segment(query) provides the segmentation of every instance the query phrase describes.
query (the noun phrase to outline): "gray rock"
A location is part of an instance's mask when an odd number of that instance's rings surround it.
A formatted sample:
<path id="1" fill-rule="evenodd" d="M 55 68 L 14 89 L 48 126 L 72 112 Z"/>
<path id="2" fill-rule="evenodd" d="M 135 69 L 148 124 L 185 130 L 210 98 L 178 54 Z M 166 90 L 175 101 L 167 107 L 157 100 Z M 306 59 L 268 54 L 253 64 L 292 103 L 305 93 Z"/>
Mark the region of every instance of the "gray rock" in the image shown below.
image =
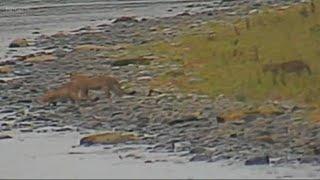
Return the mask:
<path id="1" fill-rule="evenodd" d="M 174 152 L 189 151 L 191 148 L 191 143 L 188 141 L 184 141 L 186 142 L 177 142 L 173 143 L 174 147 Z"/>
<path id="2" fill-rule="evenodd" d="M 14 128 L 27 128 L 32 127 L 32 123 L 28 122 L 22 122 L 14 124 Z"/>
<path id="3" fill-rule="evenodd" d="M 33 73 L 29 70 L 15 70 L 17 71 L 13 71 L 13 75 L 14 74 L 18 76 L 25 76 L 30 75 Z"/>
<path id="4" fill-rule="evenodd" d="M 7 60 L 3 61 L 0 61 L 0 66 L 10 65 L 14 65 L 17 63 L 15 61 L 11 60 Z"/>
<path id="5" fill-rule="evenodd" d="M 24 133 L 28 133 L 33 132 L 33 129 L 29 128 L 22 128 L 24 129 L 19 129 L 20 132 Z"/>
<path id="6" fill-rule="evenodd" d="M 249 11 L 250 16 L 251 15 L 254 14 L 258 14 L 259 12 L 259 10 L 255 9 L 253 9 Z"/>
<path id="7" fill-rule="evenodd" d="M 152 76 L 140 76 L 142 77 L 138 77 L 137 80 L 140 81 L 149 81 L 153 79 Z"/>
<path id="8" fill-rule="evenodd" d="M 137 147 L 123 147 L 121 148 L 116 149 L 112 152 L 115 153 L 126 153 L 130 151 L 134 151 L 138 149 Z"/>
<path id="9" fill-rule="evenodd" d="M 193 116 L 186 116 L 184 117 L 179 119 L 173 120 L 168 122 L 168 125 L 172 125 L 170 126 L 182 123 L 190 122 L 195 121 L 199 121 L 199 119 L 197 117 Z"/>
<path id="10" fill-rule="evenodd" d="M 9 109 L 3 109 L 0 111 L 0 115 L 1 114 L 14 113 L 15 111 L 15 109 L 7 108 Z"/>
<path id="11" fill-rule="evenodd" d="M 132 153 L 130 154 L 128 154 L 124 157 L 127 158 L 140 159 L 144 156 L 140 155 L 139 155 Z"/>
<path id="12" fill-rule="evenodd" d="M 253 115 L 248 115 L 242 118 L 244 121 L 249 122 L 256 120 L 257 120 L 257 119 L 259 115 L 251 114 Z"/>
<path id="13" fill-rule="evenodd" d="M 211 163 L 224 160 L 227 160 L 231 158 L 229 155 L 222 155 L 215 157 L 208 162 L 213 162 Z"/>
<path id="14" fill-rule="evenodd" d="M 60 127 L 62 128 L 53 129 L 53 131 L 58 132 L 72 131 L 74 131 L 74 128 L 68 127 Z"/>
<path id="15" fill-rule="evenodd" d="M 245 161 L 245 165 L 266 165 L 270 163 L 269 156 L 262 156 L 258 157 L 254 157 L 249 159 Z"/>
<path id="16" fill-rule="evenodd" d="M 270 164 L 275 164 L 276 165 L 285 163 L 287 160 L 285 158 L 279 157 L 277 158 L 269 158 L 270 162 Z"/>
<path id="17" fill-rule="evenodd" d="M 173 147 L 172 144 L 162 143 L 155 145 L 152 150 L 152 152 L 172 152 Z"/>
<path id="18" fill-rule="evenodd" d="M 191 154 L 201 154 L 207 151 L 206 150 L 206 149 L 202 147 L 195 147 L 197 148 L 192 148 L 190 151 Z"/>
<path id="19" fill-rule="evenodd" d="M 208 162 L 212 160 L 212 157 L 208 155 L 202 154 L 198 155 L 196 155 L 192 157 L 189 161 L 191 162 L 206 161 Z"/>
<path id="20" fill-rule="evenodd" d="M 60 58 L 65 56 L 67 53 L 65 50 L 61 49 L 56 49 L 54 52 L 54 53 L 57 57 L 61 57 Z"/>
<path id="21" fill-rule="evenodd" d="M 12 139 L 12 136 L 6 135 L 0 135 L 0 140 L 8 139 Z"/>
<path id="22" fill-rule="evenodd" d="M 17 103 L 30 104 L 32 103 L 32 100 L 30 99 L 20 99 L 22 100 L 18 100 Z"/>

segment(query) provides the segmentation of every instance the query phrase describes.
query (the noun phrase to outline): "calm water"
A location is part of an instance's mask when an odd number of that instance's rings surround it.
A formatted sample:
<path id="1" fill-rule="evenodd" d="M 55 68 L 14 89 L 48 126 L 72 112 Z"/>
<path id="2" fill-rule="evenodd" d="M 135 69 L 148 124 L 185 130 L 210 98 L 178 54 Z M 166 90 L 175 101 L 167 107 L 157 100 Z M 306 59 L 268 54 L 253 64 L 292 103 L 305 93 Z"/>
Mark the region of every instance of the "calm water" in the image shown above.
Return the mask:
<path id="1" fill-rule="evenodd" d="M 113 18 L 126 15 L 132 15 L 142 17 L 154 17 L 171 16 L 179 13 L 185 10 L 187 5 L 192 3 L 201 4 L 205 4 L 214 5 L 221 0 L 0 0 L 0 59 L 3 59 L 6 53 L 9 42 L 18 37 L 22 37 L 33 38 L 32 31 L 38 31 L 46 34 L 55 32 L 59 30 L 67 30 L 77 28 L 86 25 L 97 25 L 95 24 L 110 22 Z M 200 11 L 199 7 L 195 7 L 187 10 L 196 11 Z M 172 9 L 172 11 L 168 13 L 168 9 Z"/>

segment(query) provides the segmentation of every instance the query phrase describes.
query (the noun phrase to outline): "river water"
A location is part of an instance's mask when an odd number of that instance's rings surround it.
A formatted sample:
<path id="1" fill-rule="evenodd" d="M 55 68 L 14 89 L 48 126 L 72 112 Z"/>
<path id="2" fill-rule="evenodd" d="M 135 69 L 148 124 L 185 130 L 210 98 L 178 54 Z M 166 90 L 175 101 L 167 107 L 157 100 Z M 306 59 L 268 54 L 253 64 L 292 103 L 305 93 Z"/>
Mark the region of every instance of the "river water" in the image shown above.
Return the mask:
<path id="1" fill-rule="evenodd" d="M 32 32 L 36 31 L 40 33 L 47 34 L 53 33 L 62 30 L 67 30 L 76 28 L 87 25 L 95 25 L 101 23 L 107 23 L 116 17 L 125 16 L 150 17 L 154 17 L 173 16 L 187 9 L 191 11 L 201 11 L 201 8 L 197 7 L 191 8 L 185 8 L 190 4 L 202 4 L 215 5 L 219 4 L 220 0 L 0 0 L 0 59 L 4 59 L 8 50 L 7 47 L 10 41 L 16 38 L 21 37 L 33 38 Z"/>

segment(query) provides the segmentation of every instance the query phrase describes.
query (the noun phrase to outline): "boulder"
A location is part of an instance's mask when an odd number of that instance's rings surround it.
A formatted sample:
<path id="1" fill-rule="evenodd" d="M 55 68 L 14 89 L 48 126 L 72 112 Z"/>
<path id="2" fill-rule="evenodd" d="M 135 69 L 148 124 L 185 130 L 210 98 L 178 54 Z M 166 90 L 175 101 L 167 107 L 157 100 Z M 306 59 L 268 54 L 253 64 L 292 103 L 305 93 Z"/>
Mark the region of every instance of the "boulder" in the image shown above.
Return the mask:
<path id="1" fill-rule="evenodd" d="M 130 141 L 136 141 L 140 139 L 136 134 L 120 132 L 108 132 L 104 133 L 91 135 L 84 137 L 80 140 L 80 145 L 86 145 L 103 144 L 113 144 L 124 143 Z"/>
<path id="2" fill-rule="evenodd" d="M 29 44 L 27 40 L 23 38 L 19 38 L 14 40 L 10 43 L 9 48 L 12 48 L 25 47 L 29 46 Z"/>

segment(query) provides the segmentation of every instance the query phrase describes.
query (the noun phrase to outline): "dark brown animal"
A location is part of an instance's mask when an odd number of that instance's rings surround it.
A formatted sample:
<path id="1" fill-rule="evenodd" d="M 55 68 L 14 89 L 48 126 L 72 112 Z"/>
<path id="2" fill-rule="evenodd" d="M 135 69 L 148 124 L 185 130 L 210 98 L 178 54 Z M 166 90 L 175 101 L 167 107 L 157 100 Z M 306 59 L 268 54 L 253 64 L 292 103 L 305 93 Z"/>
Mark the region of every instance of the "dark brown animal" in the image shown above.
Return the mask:
<path id="1" fill-rule="evenodd" d="M 311 74 L 311 70 L 309 66 L 309 65 L 302 61 L 298 60 L 292 60 L 294 61 L 290 61 L 281 63 L 272 63 L 263 65 L 262 72 L 263 70 L 263 73 L 271 72 L 273 76 L 273 83 L 275 84 L 277 83 L 276 79 L 280 74 L 281 78 L 281 82 L 284 84 L 286 84 L 284 79 L 284 75 L 290 73 L 295 73 L 299 76 L 306 70 L 310 76 Z"/>
<path id="2" fill-rule="evenodd" d="M 314 1 L 315 0 L 311 0 L 310 4 L 310 8 L 312 13 L 315 13 L 316 7 Z"/>

